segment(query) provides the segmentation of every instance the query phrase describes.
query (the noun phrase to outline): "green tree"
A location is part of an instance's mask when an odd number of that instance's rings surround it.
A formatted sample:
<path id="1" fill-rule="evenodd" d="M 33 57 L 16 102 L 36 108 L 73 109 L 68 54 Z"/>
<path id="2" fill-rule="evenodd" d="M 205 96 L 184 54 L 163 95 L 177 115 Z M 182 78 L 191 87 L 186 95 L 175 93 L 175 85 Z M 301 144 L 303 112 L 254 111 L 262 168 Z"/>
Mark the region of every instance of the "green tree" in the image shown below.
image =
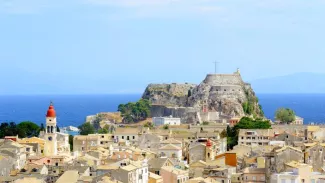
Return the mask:
<path id="1" fill-rule="evenodd" d="M 40 127 L 36 124 L 30 121 L 26 121 L 19 123 L 17 126 L 17 133 L 20 138 L 31 137 L 38 136 L 40 131 Z"/>
<path id="2" fill-rule="evenodd" d="M 121 114 L 123 118 L 123 122 L 129 123 L 136 122 L 147 119 L 149 116 L 150 118 L 150 108 L 151 106 L 149 100 L 145 99 L 140 99 L 138 102 L 134 103 L 130 102 L 126 104 L 120 104 L 118 107 L 118 111 L 122 113 Z"/>
<path id="3" fill-rule="evenodd" d="M 80 130 L 80 134 L 83 135 L 94 134 L 95 132 L 95 128 L 88 122 L 87 122 L 83 124 L 78 127 Z"/>
<path id="4" fill-rule="evenodd" d="M 98 131 L 99 134 L 108 134 L 109 133 L 108 129 L 104 128 L 100 129 Z"/>
<path id="5" fill-rule="evenodd" d="M 73 151 L 73 137 L 74 139 L 73 135 L 69 135 L 69 141 L 70 147 L 70 151 Z"/>
<path id="6" fill-rule="evenodd" d="M 224 138 L 227 137 L 227 132 L 228 131 L 224 130 L 220 133 L 220 138 Z"/>
<path id="7" fill-rule="evenodd" d="M 201 124 L 204 125 L 209 125 L 209 122 L 205 121 Z"/>
<path id="8" fill-rule="evenodd" d="M 60 132 L 60 129 L 57 125 L 56 127 L 56 131 L 59 132 Z"/>
<path id="9" fill-rule="evenodd" d="M 144 127 L 153 128 L 154 126 L 152 122 L 146 122 L 144 125 Z"/>
<path id="10" fill-rule="evenodd" d="M 269 121 L 261 119 L 253 119 L 248 117 L 244 117 L 233 127 L 232 128 L 228 126 L 227 129 L 227 143 L 228 149 L 232 149 L 234 146 L 238 144 L 238 134 L 240 129 L 267 129 L 271 128 L 271 125 Z"/>
<path id="11" fill-rule="evenodd" d="M 288 108 L 280 108 L 278 109 L 277 110 L 275 116 L 276 120 L 280 121 L 280 122 L 289 124 L 290 123 L 294 121 L 295 121 L 295 112 L 292 110 Z"/>
<path id="12" fill-rule="evenodd" d="M 169 129 L 169 125 L 167 124 L 163 126 L 163 129 L 168 130 Z"/>

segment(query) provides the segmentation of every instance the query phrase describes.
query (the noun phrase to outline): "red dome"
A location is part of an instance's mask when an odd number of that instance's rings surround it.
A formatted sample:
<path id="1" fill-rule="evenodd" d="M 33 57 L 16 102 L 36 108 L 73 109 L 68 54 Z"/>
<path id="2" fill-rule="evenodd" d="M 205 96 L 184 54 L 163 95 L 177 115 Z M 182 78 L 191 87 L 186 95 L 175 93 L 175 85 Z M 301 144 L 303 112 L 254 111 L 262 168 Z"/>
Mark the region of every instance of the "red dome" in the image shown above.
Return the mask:
<path id="1" fill-rule="evenodd" d="M 47 112 L 46 118 L 47 117 L 56 117 L 56 113 L 52 104 L 53 103 L 51 103 Z"/>
<path id="2" fill-rule="evenodd" d="M 206 143 L 207 148 L 208 147 L 211 147 L 212 145 L 211 141 L 208 139 Z"/>

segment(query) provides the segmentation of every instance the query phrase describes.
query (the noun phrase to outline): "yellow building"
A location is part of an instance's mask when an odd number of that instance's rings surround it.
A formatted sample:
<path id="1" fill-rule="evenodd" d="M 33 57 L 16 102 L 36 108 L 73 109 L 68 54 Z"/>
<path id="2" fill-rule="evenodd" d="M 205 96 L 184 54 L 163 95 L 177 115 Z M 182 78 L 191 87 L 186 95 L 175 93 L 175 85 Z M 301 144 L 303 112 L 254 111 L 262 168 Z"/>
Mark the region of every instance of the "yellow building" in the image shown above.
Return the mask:
<path id="1" fill-rule="evenodd" d="M 163 183 L 163 181 L 162 177 L 156 174 L 149 172 L 149 182 L 147 183 Z"/>
<path id="2" fill-rule="evenodd" d="M 34 150 L 36 154 L 43 154 L 44 150 L 44 148 L 45 140 L 37 137 L 33 137 L 29 138 L 17 139 L 17 142 L 24 145 L 29 145 L 33 146 L 33 148 L 34 148 L 36 149 L 32 149 Z M 35 146 L 32 145 L 34 144 L 38 144 L 39 145 Z M 38 150 L 36 147 L 40 148 Z"/>

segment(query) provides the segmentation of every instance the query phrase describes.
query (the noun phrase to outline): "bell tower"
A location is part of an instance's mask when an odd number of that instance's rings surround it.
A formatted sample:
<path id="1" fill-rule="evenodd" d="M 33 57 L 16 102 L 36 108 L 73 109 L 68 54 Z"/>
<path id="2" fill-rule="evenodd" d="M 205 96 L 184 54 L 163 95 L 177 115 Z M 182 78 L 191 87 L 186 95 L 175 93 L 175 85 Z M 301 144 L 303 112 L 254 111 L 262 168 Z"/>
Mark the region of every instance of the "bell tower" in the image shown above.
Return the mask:
<path id="1" fill-rule="evenodd" d="M 47 112 L 46 117 L 46 121 L 45 136 L 44 155 L 47 156 L 53 156 L 57 155 L 57 131 L 56 133 L 57 128 L 56 113 L 54 109 L 54 108 L 52 101 Z"/>

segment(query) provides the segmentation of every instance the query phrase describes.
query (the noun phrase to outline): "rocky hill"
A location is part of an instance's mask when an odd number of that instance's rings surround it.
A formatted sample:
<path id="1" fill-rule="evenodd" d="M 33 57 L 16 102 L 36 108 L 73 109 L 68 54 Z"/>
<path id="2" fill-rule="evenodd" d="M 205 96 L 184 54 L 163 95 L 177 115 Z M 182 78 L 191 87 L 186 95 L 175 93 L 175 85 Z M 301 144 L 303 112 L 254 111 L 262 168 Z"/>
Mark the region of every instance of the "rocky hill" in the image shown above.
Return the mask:
<path id="1" fill-rule="evenodd" d="M 208 74 L 204 80 L 199 85 L 191 84 L 150 84 L 146 89 L 142 97 L 145 99 L 149 99 L 152 103 L 152 116 L 167 116 L 171 115 L 175 117 L 181 117 L 184 122 L 188 122 L 190 123 L 200 121 L 218 121 L 235 117 L 239 117 L 247 115 L 259 116 L 263 117 L 263 113 L 258 103 L 258 100 L 251 86 L 243 81 L 238 69 L 238 71 L 232 74 Z"/>

